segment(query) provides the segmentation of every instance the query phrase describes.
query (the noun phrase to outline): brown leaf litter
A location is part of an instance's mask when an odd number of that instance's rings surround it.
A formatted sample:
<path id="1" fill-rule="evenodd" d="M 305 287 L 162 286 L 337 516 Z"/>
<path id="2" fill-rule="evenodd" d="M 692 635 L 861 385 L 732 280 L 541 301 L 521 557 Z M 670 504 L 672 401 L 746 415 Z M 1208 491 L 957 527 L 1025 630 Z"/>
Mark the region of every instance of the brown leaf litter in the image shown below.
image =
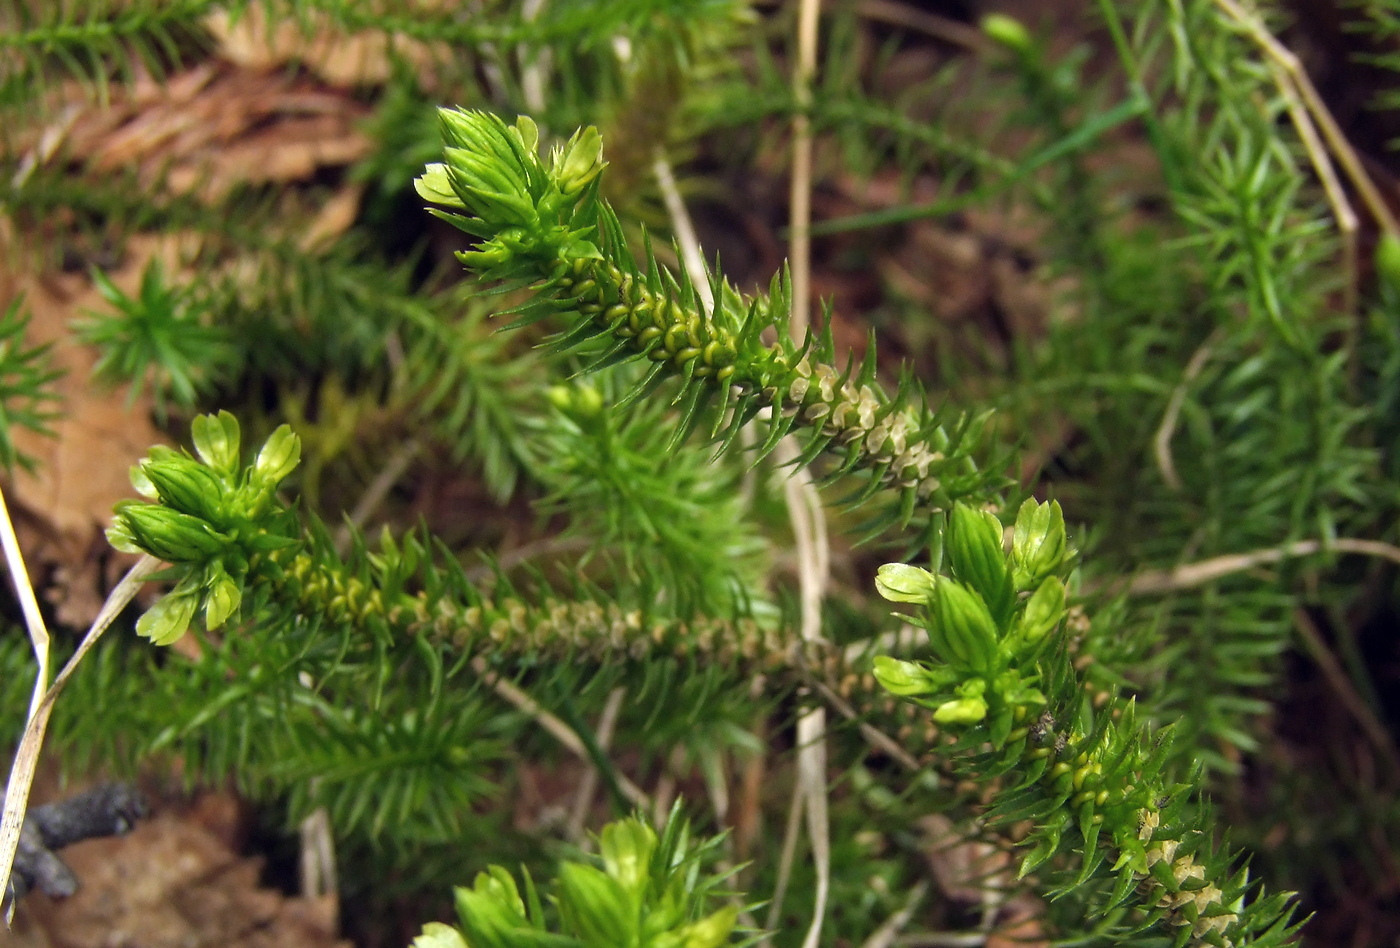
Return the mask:
<path id="1" fill-rule="evenodd" d="M 240 856 L 236 850 L 240 806 L 234 798 L 216 793 L 201 795 L 190 808 L 166 807 L 126 836 L 89 840 L 64 849 L 61 856 L 81 881 L 77 894 L 61 902 L 33 893 L 20 903 L 12 932 L 0 931 L 0 948 L 268 948 L 348 948 L 349 942 L 337 938 L 338 912 L 335 895 L 315 899 L 292 897 L 261 885 L 262 861 Z"/>

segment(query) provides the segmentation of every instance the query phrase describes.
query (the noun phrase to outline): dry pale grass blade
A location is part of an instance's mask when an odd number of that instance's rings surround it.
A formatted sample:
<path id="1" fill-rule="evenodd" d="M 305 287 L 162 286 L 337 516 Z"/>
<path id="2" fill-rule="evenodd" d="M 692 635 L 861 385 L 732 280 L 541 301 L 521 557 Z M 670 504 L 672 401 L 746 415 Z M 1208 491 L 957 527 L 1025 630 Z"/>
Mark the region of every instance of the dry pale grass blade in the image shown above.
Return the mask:
<path id="1" fill-rule="evenodd" d="M 816 875 L 815 902 L 812 921 L 803 944 L 805 948 L 816 948 L 820 940 L 830 883 L 830 858 L 825 707 L 815 707 L 802 714 L 797 723 L 797 786 L 801 792 Z M 800 467 L 785 482 L 785 497 L 794 534 L 799 572 L 801 615 L 801 638 L 804 643 L 818 642 L 821 637 L 821 604 L 829 574 L 829 548 L 824 512 L 819 495 L 808 471 Z M 778 447 L 779 464 L 789 464 L 797 458 L 797 444 L 788 437 Z"/>
<path id="2" fill-rule="evenodd" d="M 862 943 L 861 948 L 891 948 L 910 921 L 928 893 L 928 882 L 921 881 L 913 887 L 905 904 Z"/>
<path id="3" fill-rule="evenodd" d="M 570 839 L 581 840 L 586 820 L 596 794 L 599 774 L 595 765 L 589 764 L 580 781 L 566 828 L 566 834 Z M 626 687 L 618 686 L 610 692 L 598 721 L 596 735 L 597 747 L 604 753 L 609 752 L 619 713 L 626 695 Z"/>
<path id="4" fill-rule="evenodd" d="M 1180 413 L 1192 382 L 1197 378 L 1208 362 L 1213 352 L 1213 342 L 1218 333 L 1211 336 L 1193 355 L 1183 372 L 1182 379 L 1173 391 L 1154 439 L 1154 450 L 1159 469 L 1166 484 L 1175 491 L 1182 491 L 1183 485 L 1175 467 L 1171 446 Z"/>
<path id="5" fill-rule="evenodd" d="M 0 539 L 7 567 L 14 583 L 36 660 L 37 669 L 28 715 L 29 721 L 33 719 L 48 687 L 50 671 L 49 664 L 50 637 L 38 605 L 4 496 L 0 491 Z"/>
<path id="6" fill-rule="evenodd" d="M 804 789 L 800 783 L 794 783 L 791 800 L 788 811 L 773 890 L 771 894 L 765 928 L 769 932 L 776 931 L 789 884 L 793 864 L 795 860 L 805 802 Z M 771 945 L 771 937 L 766 937 L 762 943 Z"/>
<path id="7" fill-rule="evenodd" d="M 1358 222 L 1327 153 L 1335 157 L 1346 177 L 1384 233 L 1400 238 L 1400 225 L 1381 192 L 1365 169 L 1360 158 L 1331 113 L 1296 55 L 1273 36 L 1256 12 L 1233 0 L 1215 0 L 1216 7 L 1243 30 L 1265 55 L 1276 85 L 1284 99 L 1290 116 L 1327 196 L 1343 238 L 1344 263 L 1347 275 L 1345 306 L 1348 313 L 1354 309 L 1357 297 L 1358 263 L 1357 240 Z"/>
<path id="8" fill-rule="evenodd" d="M 713 310 L 715 302 L 695 228 L 678 189 L 671 165 L 663 150 L 658 148 L 652 169 L 663 198 L 680 254 L 682 264 L 701 301 L 707 310 Z"/>
<path id="9" fill-rule="evenodd" d="M 123 609 L 132 601 L 147 577 L 160 567 L 160 562 L 149 556 L 143 556 L 130 570 L 109 596 L 78 648 L 33 710 L 21 738 L 11 770 L 6 792 L 3 812 L 0 816 L 0 895 L 7 891 L 35 770 L 50 714 L 59 694 L 80 663 Z"/>
<path id="10" fill-rule="evenodd" d="M 1141 572 L 1128 583 L 1127 592 L 1131 595 L 1156 595 L 1192 588 L 1244 571 L 1326 551 L 1372 556 L 1400 564 L 1400 548 L 1380 541 L 1348 538 L 1339 538 L 1326 542 L 1315 540 L 1301 540 L 1275 547 L 1238 554 L 1229 554 L 1164 570 Z M 1112 582 L 1096 587 L 1111 590 L 1119 585 Z"/>
<path id="11" fill-rule="evenodd" d="M 478 656 L 471 663 L 472 668 L 497 695 L 529 716 L 567 750 L 582 760 L 588 762 L 592 760 L 582 738 L 562 720 L 546 710 L 528 694 L 490 669 L 484 659 Z M 618 789 L 636 807 L 646 810 L 652 809 L 652 801 L 644 791 L 619 771 L 616 775 Z"/>
<path id="12" fill-rule="evenodd" d="M 299 870 L 301 895 L 309 899 L 338 898 L 338 878 L 334 839 L 328 810 L 324 807 L 318 807 L 299 824 L 300 849 Z"/>
<path id="13" fill-rule="evenodd" d="M 799 0 L 797 31 L 797 59 L 792 79 L 798 111 L 794 118 L 790 202 L 790 262 L 792 277 L 792 308 L 789 331 L 799 343 L 809 330 L 811 303 L 811 247 L 812 133 L 806 110 L 812 100 L 812 82 L 816 69 L 820 0 Z M 828 805 L 826 729 L 826 708 L 818 706 L 806 711 L 797 722 L 797 787 L 801 791 L 816 878 L 813 917 L 803 942 L 803 948 L 817 948 L 820 942 L 830 888 L 830 827 Z M 829 575 L 829 549 L 824 512 L 819 495 L 806 468 L 795 470 L 785 484 L 785 499 L 794 533 L 799 570 L 802 642 L 808 643 L 820 640 L 822 599 Z M 791 464 L 798 456 L 796 443 L 788 437 L 779 448 L 779 463 Z"/>

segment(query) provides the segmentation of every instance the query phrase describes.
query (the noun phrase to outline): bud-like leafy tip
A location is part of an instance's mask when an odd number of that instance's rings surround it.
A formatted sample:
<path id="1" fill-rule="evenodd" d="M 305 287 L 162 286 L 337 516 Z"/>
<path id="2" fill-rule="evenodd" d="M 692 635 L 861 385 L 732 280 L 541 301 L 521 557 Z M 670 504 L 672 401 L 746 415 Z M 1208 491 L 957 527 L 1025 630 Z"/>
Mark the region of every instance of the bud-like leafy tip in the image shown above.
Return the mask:
<path id="1" fill-rule="evenodd" d="M 216 415 L 197 415 L 192 424 L 192 438 L 196 453 L 208 466 L 218 472 L 231 475 L 238 471 L 240 464 L 240 429 L 236 417 L 227 411 L 221 411 Z"/>
<path id="2" fill-rule="evenodd" d="M 603 410 L 603 397 L 597 388 L 591 385 L 584 385 L 579 387 L 575 402 L 575 411 L 582 417 L 595 417 Z"/>
<path id="3" fill-rule="evenodd" d="M 219 628 L 238 607 L 241 601 L 242 594 L 238 584 L 219 566 L 215 571 L 215 577 L 210 584 L 205 595 L 205 624 L 208 629 L 213 630 Z"/>
<path id="4" fill-rule="evenodd" d="M 532 139 L 537 136 L 532 123 L 511 128 L 495 115 L 477 111 L 441 109 L 439 113 L 444 141 L 446 183 L 458 200 L 448 204 L 461 206 L 478 217 L 496 224 L 530 225 L 539 221 L 535 208 L 539 178 L 539 163 Z M 435 176 L 425 183 L 433 193 L 441 189 L 442 179 Z"/>
<path id="5" fill-rule="evenodd" d="M 444 163 L 431 163 L 426 166 L 425 172 L 414 181 L 415 190 L 423 199 L 431 203 L 462 209 L 467 207 L 452 189 L 451 179 Z"/>
<path id="6" fill-rule="evenodd" d="M 299 465 L 300 453 L 300 439 L 289 426 L 284 424 L 275 430 L 261 449 L 254 465 L 254 476 L 265 485 L 271 487 L 275 486 Z"/>
<path id="7" fill-rule="evenodd" d="M 1375 251 L 1375 265 L 1378 274 L 1392 290 L 1400 292 L 1400 238 L 1394 234 L 1387 232 L 1382 234 Z"/>
<path id="8" fill-rule="evenodd" d="M 126 522 L 119 515 L 112 525 L 106 529 L 105 534 L 110 545 L 115 549 L 121 552 L 136 554 L 144 553 L 145 551 L 130 530 Z"/>
<path id="9" fill-rule="evenodd" d="M 624 889 L 638 897 L 646 883 L 650 860 L 658 842 L 655 831 L 648 825 L 634 817 L 610 824 L 603 829 L 600 839 L 600 849 L 606 873 L 620 883 Z"/>
<path id="10" fill-rule="evenodd" d="M 451 926 L 438 922 L 430 922 L 425 924 L 422 931 L 411 944 L 411 948 L 470 948 L 460 932 Z"/>
<path id="11" fill-rule="evenodd" d="M 534 120 L 528 115 L 518 115 L 512 133 L 525 153 L 532 155 L 537 155 L 539 146 L 539 134 L 538 127 Z"/>
<path id="12" fill-rule="evenodd" d="M 874 657 L 872 670 L 876 679 L 885 689 L 898 696 L 916 696 L 930 693 L 937 689 L 937 684 L 923 667 L 915 663 L 882 655 Z"/>
<path id="13" fill-rule="evenodd" d="M 685 926 L 674 932 L 664 933 L 651 942 L 652 948 L 719 948 L 727 943 L 736 925 L 738 909 L 731 905 L 723 908 L 700 920 Z"/>
<path id="14" fill-rule="evenodd" d="M 214 531 L 202 520 L 166 507 L 125 500 L 117 505 L 116 521 L 108 535 L 114 546 L 128 552 L 143 552 L 172 563 L 201 562 L 219 553 L 226 545 L 228 539 Z"/>
<path id="15" fill-rule="evenodd" d="M 518 944 L 521 930 L 530 928 L 523 904 L 513 879 L 501 866 L 491 866 L 489 870 L 478 874 L 471 889 L 460 887 L 454 890 L 455 906 L 469 945 L 474 948 L 510 948 Z"/>
<path id="16" fill-rule="evenodd" d="M 927 570 L 906 564 L 893 563 L 881 566 L 877 572 L 876 581 L 876 589 L 882 597 L 890 601 L 931 604 L 935 593 L 935 576 Z"/>
<path id="17" fill-rule="evenodd" d="M 574 401 L 574 391 L 570 386 L 562 385 L 550 386 L 546 393 L 548 399 L 553 406 L 562 412 L 568 413 L 572 410 Z"/>
<path id="18" fill-rule="evenodd" d="M 138 494 L 150 500 L 157 500 L 159 496 L 156 488 L 139 464 L 131 467 L 130 472 L 130 481 Z"/>
<path id="19" fill-rule="evenodd" d="M 1066 534 L 1063 513 L 1057 501 L 1041 504 L 1030 497 L 1019 510 L 1015 527 L 1012 552 L 1015 584 L 1019 590 L 1031 589 L 1060 568 L 1066 556 Z"/>
<path id="20" fill-rule="evenodd" d="M 600 250 L 586 238 L 596 225 L 573 226 L 589 187 L 606 165 L 601 158 L 601 138 L 595 129 L 583 129 L 555 151 L 548 167 L 537 154 L 539 134 L 533 121 L 522 115 L 512 127 L 488 112 L 440 110 L 445 163 L 430 165 L 416 183 L 419 195 L 463 214 L 434 209 L 433 213 L 479 240 L 472 250 L 457 253 L 460 260 L 470 268 L 501 279 L 521 275 L 523 270 L 560 259 L 601 258 Z"/>
<path id="21" fill-rule="evenodd" d="M 181 638 L 187 630 L 199 603 L 199 595 L 191 591 L 182 591 L 178 588 L 164 597 L 142 615 L 137 622 L 136 630 L 139 635 L 151 639 L 155 646 L 167 646 Z"/>
<path id="22" fill-rule="evenodd" d="M 960 503 L 954 505 L 950 516 L 945 548 L 954 575 L 981 595 L 998 623 L 1005 619 L 1013 604 L 1014 596 L 1003 547 L 1003 528 L 997 516 Z"/>
<path id="23" fill-rule="evenodd" d="M 1020 623 L 1020 632 L 1025 641 L 1033 643 L 1038 641 L 1057 626 L 1065 612 L 1066 594 L 1064 585 L 1057 577 L 1051 576 L 1044 580 L 1027 602 Z"/>
<path id="24" fill-rule="evenodd" d="M 559 905 L 567 923 L 589 945 L 631 945 L 637 942 L 639 920 L 631 909 L 631 900 L 619 882 L 595 867 L 576 863 L 568 863 L 561 867 L 559 875 Z"/>
<path id="25" fill-rule="evenodd" d="M 546 393 L 549 400 L 556 408 L 573 418 L 580 420 L 596 418 L 601 412 L 603 407 L 603 397 L 596 387 L 584 384 L 575 386 L 558 385 L 550 387 Z"/>
<path id="26" fill-rule="evenodd" d="M 985 719 L 988 711 L 988 704 L 982 696 L 986 688 L 986 680 L 978 678 L 969 680 L 957 688 L 958 698 L 941 704 L 934 712 L 934 719 L 941 723 L 977 723 Z"/>
<path id="27" fill-rule="evenodd" d="M 579 193 L 599 175 L 607 164 L 602 160 L 602 137 L 594 126 L 576 131 L 565 146 L 556 150 L 553 156 L 553 174 L 559 188 L 565 196 L 573 196 Z"/>
<path id="28" fill-rule="evenodd" d="M 981 27 L 984 34 L 1001 45 L 1018 53 L 1025 53 L 1031 50 L 1033 41 L 1029 33 L 1023 24 L 1012 17 L 1002 14 L 993 13 L 986 16 L 981 22 Z"/>
<path id="29" fill-rule="evenodd" d="M 934 720 L 940 723 L 976 723 L 981 721 L 986 717 L 988 709 L 987 702 L 980 698 L 958 699 L 946 702 L 939 706 L 934 712 Z"/>
<path id="30" fill-rule="evenodd" d="M 997 630 L 987 606 L 979 595 L 956 581 L 940 577 L 930 614 L 930 640 L 935 651 L 943 661 L 958 668 L 983 673 L 988 672 L 991 668 L 997 645 Z"/>
<path id="31" fill-rule="evenodd" d="M 152 448 L 152 454 L 139 465 L 146 478 L 153 486 L 160 500 L 171 508 L 204 520 L 218 521 L 224 487 L 216 474 L 209 468 L 188 457 L 166 449 L 159 452 Z"/>

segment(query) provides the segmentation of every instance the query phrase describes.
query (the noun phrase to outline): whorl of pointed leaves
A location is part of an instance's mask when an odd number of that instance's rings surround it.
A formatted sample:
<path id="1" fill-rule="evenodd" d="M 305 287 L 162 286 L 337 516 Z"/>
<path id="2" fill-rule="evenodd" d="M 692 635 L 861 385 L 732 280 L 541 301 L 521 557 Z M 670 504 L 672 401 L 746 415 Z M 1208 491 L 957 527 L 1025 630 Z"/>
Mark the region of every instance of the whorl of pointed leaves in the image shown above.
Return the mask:
<path id="1" fill-rule="evenodd" d="M 993 515 L 959 504 L 952 511 L 944 547 L 948 576 L 898 563 L 881 568 L 876 588 L 887 599 L 916 605 L 911 621 L 928 630 L 935 661 L 918 663 L 877 657 L 874 674 L 890 692 L 929 708 L 956 740 L 941 749 L 970 778 L 1011 784 L 998 792 L 989 817 L 999 823 L 1033 821 L 1022 875 L 1043 866 L 1063 871 L 1064 857 L 1077 852 L 1079 861 L 1053 892 L 1070 894 L 1099 877 L 1112 886 L 1097 912 L 1106 913 L 1126 904 L 1139 909 L 1122 937 L 1162 925 L 1175 929 L 1176 945 L 1256 946 L 1289 944 L 1296 929 L 1290 925 L 1293 908 L 1287 893 L 1262 897 L 1232 854 L 1216 847 L 1208 807 L 1199 800 L 1200 768 L 1178 781 L 1166 772 L 1170 728 L 1152 731 L 1137 719 L 1133 702 L 1112 696 L 1099 708 L 1068 659 L 1063 641 L 1070 614 L 1062 578 L 1073 560 L 1058 504 L 1029 500 L 1021 507 L 1009 552 L 1004 547 L 1002 524 Z"/>
<path id="2" fill-rule="evenodd" d="M 772 409 L 759 453 L 770 452 L 789 430 L 805 431 L 808 437 L 801 464 L 830 449 L 842 458 L 832 476 L 864 472 L 868 483 L 859 500 L 885 487 L 898 491 L 899 501 L 874 529 L 947 509 L 959 498 L 988 502 L 1005 483 L 995 464 L 983 470 L 971 458 L 988 416 L 951 418 L 929 410 L 918 386 L 907 374 L 893 396 L 878 385 L 873 343 L 863 364 L 837 369 L 830 330 L 797 344 L 790 341 L 787 278 L 775 276 L 768 296 L 745 298 L 715 270 L 708 275 L 714 306 L 706 307 L 686 275 L 675 276 L 657 263 L 648 246 L 644 265 L 633 259 L 614 211 L 596 195 L 604 165 L 598 133 L 590 127 L 557 148 L 547 163 L 538 156 L 535 123 L 522 116 L 513 127 L 485 112 L 442 109 L 445 162 L 431 165 L 416 184 L 421 197 L 445 207 L 432 212 L 478 240 L 475 249 L 457 254 L 466 267 L 486 279 L 536 291 L 530 301 L 516 309 L 511 329 L 557 314 L 567 325 L 552 341 L 557 350 L 585 353 L 592 369 L 637 357 L 654 363 L 624 402 L 648 395 L 667 379 L 679 379 L 677 442 L 703 425 L 724 450 L 763 408 Z"/>

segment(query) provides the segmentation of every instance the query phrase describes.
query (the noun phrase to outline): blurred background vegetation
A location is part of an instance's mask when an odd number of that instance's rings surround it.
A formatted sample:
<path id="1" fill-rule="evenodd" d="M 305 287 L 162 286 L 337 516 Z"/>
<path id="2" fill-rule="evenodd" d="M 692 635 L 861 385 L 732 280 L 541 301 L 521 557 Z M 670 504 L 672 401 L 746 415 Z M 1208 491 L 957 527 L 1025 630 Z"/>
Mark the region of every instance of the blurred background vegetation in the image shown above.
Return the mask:
<path id="1" fill-rule="evenodd" d="M 127 563 L 100 539 L 131 466 L 153 442 L 182 443 L 194 413 L 228 408 L 253 442 L 288 421 L 305 444 L 293 495 L 347 556 L 364 555 L 362 534 L 431 532 L 440 554 L 502 601 L 552 591 L 685 618 L 791 628 L 798 582 L 781 469 L 687 445 L 661 464 L 675 412 L 646 398 L 581 424 L 580 398 L 612 405 L 631 380 L 624 368 L 581 383 L 572 360 L 536 347 L 545 330 L 495 335 L 487 316 L 511 303 L 459 278 L 462 236 L 426 214 L 411 182 L 438 153 L 437 104 L 533 115 L 549 141 L 595 123 L 605 138 L 605 193 L 639 243 L 645 229 L 664 262 L 693 240 L 743 288 L 764 288 L 787 254 L 793 118 L 806 114 L 814 137 L 812 281 L 840 350 L 863 358 L 873 337 L 889 379 L 907 362 L 936 405 L 994 413 L 990 425 L 1017 491 L 1060 499 L 1084 557 L 1077 662 L 1096 687 L 1136 695 L 1141 714 L 1177 726 L 1178 767 L 1205 766 L 1212 794 L 1269 887 L 1301 892 L 1309 945 L 1400 944 L 1400 600 L 1397 585 L 1400 450 L 1400 167 L 1400 5 L 1393 0 L 827 1 L 810 100 L 793 86 L 798 6 L 730 0 L 80 0 L 0 2 L 0 423 L 0 455 L 28 558 L 68 650 Z M 461 666 L 411 674 L 386 650 L 374 689 L 337 683 L 335 630 L 290 634 L 287 619 L 157 653 L 128 634 L 101 646 L 60 702 L 47 747 L 51 781 L 136 773 L 176 813 L 264 864 L 258 883 L 322 907 L 321 940 L 401 946 L 487 862 L 546 867 L 628 806 L 618 776 L 642 788 L 659 816 L 680 793 L 704 829 L 732 829 L 725 852 L 754 900 L 787 892 L 772 914 L 777 946 L 799 945 L 813 908 L 814 860 L 783 855 L 793 797 L 797 715 L 829 702 L 832 896 L 824 944 L 857 946 L 907 905 L 899 945 L 1049 943 L 1085 934 L 1069 901 L 1046 903 L 1006 873 L 1005 841 L 976 826 L 979 801 L 940 770 L 929 722 L 867 691 L 861 668 L 787 677 L 705 656 L 581 662 L 526 649 L 495 665 L 531 702 L 512 704 Z M 874 568 L 906 551 L 898 536 L 858 545 L 862 515 L 842 507 L 829 492 L 831 574 L 822 634 L 855 653 L 896 626 L 871 594 Z M 19 734 L 33 671 L 29 645 L 8 592 L 0 641 L 0 741 Z M 26 904 L 35 944 L 80 944 L 81 924 Z M 538 725 L 541 708 L 593 737 L 585 760 L 565 754 Z M 339 877 L 298 869 L 314 852 L 333 850 Z"/>

